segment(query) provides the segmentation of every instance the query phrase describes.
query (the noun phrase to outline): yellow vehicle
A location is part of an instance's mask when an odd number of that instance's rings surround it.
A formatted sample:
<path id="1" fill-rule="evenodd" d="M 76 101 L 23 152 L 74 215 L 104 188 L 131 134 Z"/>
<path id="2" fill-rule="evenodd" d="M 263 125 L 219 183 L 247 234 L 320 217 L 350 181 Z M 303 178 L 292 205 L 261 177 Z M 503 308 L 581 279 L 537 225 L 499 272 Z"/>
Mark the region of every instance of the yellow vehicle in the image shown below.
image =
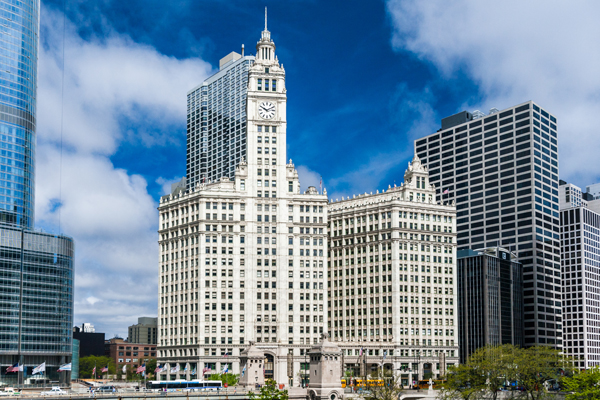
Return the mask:
<path id="1" fill-rule="evenodd" d="M 346 379 L 342 379 L 341 382 L 341 384 L 342 388 L 346 388 Z"/>
<path id="2" fill-rule="evenodd" d="M 366 387 L 380 387 L 384 386 L 384 381 L 381 379 L 369 379 L 367 380 L 366 381 Z M 365 388 L 364 380 L 359 378 L 354 380 L 354 384 L 353 386 L 357 388 Z"/>

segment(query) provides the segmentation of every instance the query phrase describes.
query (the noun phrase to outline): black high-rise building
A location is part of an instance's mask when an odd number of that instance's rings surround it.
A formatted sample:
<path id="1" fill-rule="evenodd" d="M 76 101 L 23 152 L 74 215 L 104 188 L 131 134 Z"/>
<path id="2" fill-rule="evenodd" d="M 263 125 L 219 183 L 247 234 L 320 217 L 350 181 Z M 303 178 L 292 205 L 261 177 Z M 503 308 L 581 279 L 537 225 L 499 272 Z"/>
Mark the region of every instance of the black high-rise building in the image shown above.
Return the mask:
<path id="1" fill-rule="evenodd" d="M 462 250 L 457 253 L 457 283 L 459 354 L 461 363 L 465 363 L 470 354 L 479 348 L 488 345 L 512 344 L 519 346 L 523 346 L 523 288 L 522 265 L 515 260 L 514 254 L 505 249 L 497 247 L 478 251 Z"/>
<path id="2" fill-rule="evenodd" d="M 415 141 L 415 150 L 424 165 L 428 165 L 431 182 L 436 184 L 440 200 L 457 202 L 457 250 L 485 248 L 500 246 L 515 252 L 523 266 L 525 345 L 546 344 L 562 348 L 562 337 L 559 199 L 558 158 L 556 118 L 534 103 L 530 101 L 504 110 L 492 109 L 487 116 L 478 111 L 472 113 L 464 112 L 442 119 L 442 129 L 435 133 Z"/>

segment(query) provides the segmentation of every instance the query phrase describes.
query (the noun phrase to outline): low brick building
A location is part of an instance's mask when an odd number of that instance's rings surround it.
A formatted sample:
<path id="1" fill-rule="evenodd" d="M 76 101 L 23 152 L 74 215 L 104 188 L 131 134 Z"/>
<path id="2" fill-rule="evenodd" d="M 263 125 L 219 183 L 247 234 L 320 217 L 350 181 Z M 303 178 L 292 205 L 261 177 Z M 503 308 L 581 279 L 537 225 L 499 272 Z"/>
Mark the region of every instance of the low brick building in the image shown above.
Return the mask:
<path id="1" fill-rule="evenodd" d="M 156 345 L 150 344 L 131 343 L 119 338 L 113 338 L 105 341 L 105 355 L 111 357 L 115 363 L 117 368 L 117 371 L 120 372 L 124 365 L 127 365 L 129 370 L 134 370 L 139 366 L 152 359 L 156 359 Z"/>

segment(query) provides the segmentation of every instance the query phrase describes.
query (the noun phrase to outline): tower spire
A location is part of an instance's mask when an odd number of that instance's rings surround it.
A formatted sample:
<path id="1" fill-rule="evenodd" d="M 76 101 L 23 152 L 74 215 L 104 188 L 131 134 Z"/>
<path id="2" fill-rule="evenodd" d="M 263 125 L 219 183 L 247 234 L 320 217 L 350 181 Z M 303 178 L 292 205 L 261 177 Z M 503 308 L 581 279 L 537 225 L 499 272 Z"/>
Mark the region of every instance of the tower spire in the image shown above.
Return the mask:
<path id="1" fill-rule="evenodd" d="M 267 7 L 265 7 L 265 29 L 263 30 L 267 31 Z"/>

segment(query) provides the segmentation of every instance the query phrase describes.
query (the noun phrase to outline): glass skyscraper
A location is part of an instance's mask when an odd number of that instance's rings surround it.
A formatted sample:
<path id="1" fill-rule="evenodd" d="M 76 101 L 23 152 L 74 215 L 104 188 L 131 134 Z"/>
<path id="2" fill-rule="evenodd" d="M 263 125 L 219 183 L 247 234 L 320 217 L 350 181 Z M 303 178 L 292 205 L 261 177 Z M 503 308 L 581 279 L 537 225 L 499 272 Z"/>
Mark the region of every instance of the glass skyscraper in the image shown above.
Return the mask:
<path id="1" fill-rule="evenodd" d="M 32 369 L 46 361 L 45 378 L 65 384 L 70 383 L 70 372 L 56 372 L 60 365 L 70 362 L 72 353 L 73 297 L 73 268 L 74 244 L 72 239 L 66 236 L 45 233 L 34 230 L 34 169 L 35 165 L 37 72 L 40 0 L 0 0 L 0 44 L 1 50 L 0 65 L 0 277 L 0 370 L 0 382 L 12 385 L 34 384 L 40 376 L 31 376 Z M 6 368 L 16 364 L 23 365 L 23 371 L 7 373 Z"/>
<path id="2" fill-rule="evenodd" d="M 0 222 L 8 223 L 31 228 L 34 220 L 34 172 L 36 111 L 37 67 L 39 24 L 39 0 L 27 1 L 0 1 L 0 17 L 2 21 L 0 27 L 1 45 L 0 71 Z"/>
<path id="3" fill-rule="evenodd" d="M 196 184 L 214 182 L 224 176 L 233 179 L 235 174 L 235 168 L 244 156 L 247 160 L 246 105 L 248 86 L 248 70 L 254 60 L 254 56 L 244 56 L 233 52 L 220 60 L 220 70 L 188 93 L 187 104 L 187 188 L 194 188 Z"/>

